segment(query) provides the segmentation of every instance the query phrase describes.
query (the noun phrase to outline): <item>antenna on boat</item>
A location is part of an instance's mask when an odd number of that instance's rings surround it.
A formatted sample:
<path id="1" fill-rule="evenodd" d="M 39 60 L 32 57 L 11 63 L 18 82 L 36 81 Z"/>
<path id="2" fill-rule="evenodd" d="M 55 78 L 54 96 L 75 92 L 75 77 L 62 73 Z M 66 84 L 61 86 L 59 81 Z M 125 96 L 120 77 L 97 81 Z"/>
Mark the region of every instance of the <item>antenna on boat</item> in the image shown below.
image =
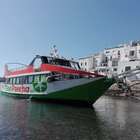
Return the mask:
<path id="1" fill-rule="evenodd" d="M 53 57 L 59 58 L 58 48 L 57 50 L 56 45 L 53 45 L 53 47 L 51 49 L 50 55 Z"/>

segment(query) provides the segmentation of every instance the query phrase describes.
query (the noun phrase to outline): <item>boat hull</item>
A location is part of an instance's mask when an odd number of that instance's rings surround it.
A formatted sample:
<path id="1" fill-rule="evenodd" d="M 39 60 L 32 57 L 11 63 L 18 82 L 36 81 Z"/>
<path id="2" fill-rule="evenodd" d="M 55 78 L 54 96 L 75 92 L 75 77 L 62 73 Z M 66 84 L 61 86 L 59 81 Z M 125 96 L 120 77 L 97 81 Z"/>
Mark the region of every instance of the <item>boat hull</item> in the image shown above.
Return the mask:
<path id="1" fill-rule="evenodd" d="M 114 81 L 113 79 L 109 79 L 105 77 L 102 77 L 95 80 L 89 79 L 89 82 L 88 80 L 84 83 L 82 80 L 81 84 L 74 84 L 75 86 L 71 85 L 75 82 L 70 81 L 71 84 L 68 85 L 65 81 L 66 86 L 65 87 L 67 88 L 64 88 L 57 89 L 57 86 L 56 87 L 57 90 L 56 90 L 51 87 L 54 87 L 55 89 L 54 85 L 48 84 L 48 91 L 46 95 L 46 93 L 33 93 L 35 92 L 29 93 L 19 93 L 6 91 L 1 89 L 1 93 L 11 96 L 22 98 L 32 99 L 39 100 L 55 101 L 56 102 L 75 103 L 80 105 L 81 104 L 86 105 L 90 105 L 94 103 L 99 97 L 103 95 L 108 88 L 114 83 Z M 49 89 L 49 87 L 50 87 L 52 88 Z M 60 83 L 63 84 L 65 83 Z"/>

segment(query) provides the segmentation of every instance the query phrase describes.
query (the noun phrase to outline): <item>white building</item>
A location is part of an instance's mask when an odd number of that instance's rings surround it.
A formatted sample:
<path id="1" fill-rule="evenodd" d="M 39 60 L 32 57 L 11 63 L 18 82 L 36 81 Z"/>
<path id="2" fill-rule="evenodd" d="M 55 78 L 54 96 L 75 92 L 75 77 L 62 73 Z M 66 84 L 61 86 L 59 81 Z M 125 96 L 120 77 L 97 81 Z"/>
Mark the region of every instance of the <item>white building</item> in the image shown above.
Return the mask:
<path id="1" fill-rule="evenodd" d="M 137 67 L 140 66 L 140 41 L 133 41 L 128 44 L 122 44 L 112 48 L 106 48 L 101 52 L 88 57 L 84 57 L 79 59 L 79 63 L 82 69 L 86 70 L 87 71 L 97 71 L 106 75 L 115 74 L 119 74 L 121 73 Z"/>
<path id="2" fill-rule="evenodd" d="M 79 59 L 79 63 L 81 68 L 83 69 L 81 70 L 90 71 L 93 69 L 94 69 L 95 62 L 94 61 L 94 56 L 87 56 L 89 57 L 84 57 Z"/>

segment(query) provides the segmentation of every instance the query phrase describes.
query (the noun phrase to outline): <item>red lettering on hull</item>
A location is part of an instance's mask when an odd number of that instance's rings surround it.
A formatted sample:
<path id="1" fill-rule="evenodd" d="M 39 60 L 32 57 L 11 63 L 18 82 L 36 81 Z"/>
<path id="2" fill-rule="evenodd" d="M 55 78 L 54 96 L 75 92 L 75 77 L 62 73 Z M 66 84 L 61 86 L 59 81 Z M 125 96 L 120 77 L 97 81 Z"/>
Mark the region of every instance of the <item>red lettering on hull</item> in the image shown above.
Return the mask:
<path id="1" fill-rule="evenodd" d="M 12 91 L 17 92 L 19 92 L 24 93 L 22 92 L 26 93 L 29 93 L 29 87 L 26 87 L 22 85 L 23 86 L 18 86 L 12 85 Z"/>

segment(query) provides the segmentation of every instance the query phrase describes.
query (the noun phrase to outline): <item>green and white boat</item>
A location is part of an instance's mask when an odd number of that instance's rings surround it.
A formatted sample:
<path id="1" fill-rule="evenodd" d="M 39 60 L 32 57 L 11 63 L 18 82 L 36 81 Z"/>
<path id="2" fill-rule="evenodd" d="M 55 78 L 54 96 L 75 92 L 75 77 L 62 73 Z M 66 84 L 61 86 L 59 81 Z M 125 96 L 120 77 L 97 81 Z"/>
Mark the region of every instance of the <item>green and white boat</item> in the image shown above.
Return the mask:
<path id="1" fill-rule="evenodd" d="M 92 73 L 85 71 L 81 70 L 79 65 L 78 62 L 71 60 L 64 59 L 55 57 L 40 56 L 36 56 L 30 64 L 21 69 L 11 70 L 9 70 L 9 65 L 5 65 L 5 82 L 1 82 L 0 87 L 1 94 L 2 93 L 8 95 L 22 98 L 26 98 L 39 100 L 54 101 L 60 102 L 73 103 L 85 105 L 90 105 L 94 103 L 99 97 L 103 95 L 108 88 L 114 83 L 114 79 L 110 79 L 105 76 L 100 75 L 96 73 Z"/>

